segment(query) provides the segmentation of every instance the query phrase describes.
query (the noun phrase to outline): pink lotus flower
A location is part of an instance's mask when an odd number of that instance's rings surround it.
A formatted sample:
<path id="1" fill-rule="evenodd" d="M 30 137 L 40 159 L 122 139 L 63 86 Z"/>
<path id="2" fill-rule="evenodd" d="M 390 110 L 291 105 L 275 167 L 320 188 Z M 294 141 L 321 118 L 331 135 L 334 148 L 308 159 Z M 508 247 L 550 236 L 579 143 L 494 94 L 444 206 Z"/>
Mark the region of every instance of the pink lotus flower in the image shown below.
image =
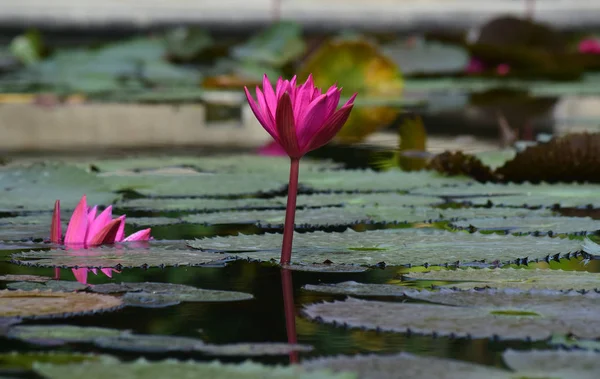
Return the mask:
<path id="1" fill-rule="evenodd" d="M 347 120 L 353 107 L 357 94 L 353 95 L 340 109 L 336 110 L 341 96 L 341 89 L 334 84 L 324 93 L 314 86 L 312 75 L 309 76 L 304 84 L 297 86 L 295 75 L 290 81 L 279 78 L 275 90 L 271 85 L 266 74 L 263 78 L 263 90 L 256 88 L 257 104 L 246 87 L 244 87 L 248 103 L 259 122 L 291 159 L 290 174 L 288 188 L 288 196 L 283 234 L 282 250 L 280 264 L 285 265 L 290 264 L 298 183 L 300 158 L 308 152 L 318 148 L 330 142 Z"/>
<path id="2" fill-rule="evenodd" d="M 150 239 L 150 228 L 139 231 L 125 238 L 124 236 L 125 220 L 125 215 L 112 220 L 112 206 L 109 206 L 97 216 L 98 206 L 88 208 L 86 196 L 84 195 L 76 207 L 70 219 L 64 239 L 64 245 L 68 248 L 85 248 L 118 242 L 139 241 L 146 241 Z M 58 244 L 62 244 L 62 232 L 60 212 L 60 201 L 56 200 L 52 219 L 51 230 L 51 242 Z M 88 270 L 97 275 L 97 269 L 79 268 L 72 271 L 79 282 L 86 283 Z M 100 270 L 109 277 L 112 277 L 112 268 L 104 268 Z"/>
<path id="3" fill-rule="evenodd" d="M 248 102 L 255 116 L 264 128 L 283 148 L 291 158 L 299 159 L 308 152 L 318 148 L 330 142 L 347 120 L 352 109 L 356 93 L 340 108 L 336 111 L 342 90 L 333 84 L 323 95 L 320 89 L 315 87 L 311 74 L 303 85 L 296 86 L 296 77 L 294 76 L 290 81 L 279 78 L 274 91 L 266 75 L 263 76 L 263 91 L 256 87 L 257 104 L 246 87 L 244 87 Z"/>
<path id="4" fill-rule="evenodd" d="M 583 40 L 579 43 L 578 50 L 579 52 L 583 54 L 600 54 L 600 42 L 598 39 L 592 38 L 588 38 Z"/>

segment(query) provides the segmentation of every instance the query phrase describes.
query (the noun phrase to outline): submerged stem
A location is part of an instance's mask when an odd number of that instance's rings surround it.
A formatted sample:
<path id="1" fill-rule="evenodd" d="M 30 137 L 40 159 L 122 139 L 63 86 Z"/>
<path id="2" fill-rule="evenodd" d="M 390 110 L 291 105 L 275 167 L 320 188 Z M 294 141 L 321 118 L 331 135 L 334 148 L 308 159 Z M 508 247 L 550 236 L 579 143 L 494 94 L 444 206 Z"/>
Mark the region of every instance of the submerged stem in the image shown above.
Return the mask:
<path id="1" fill-rule="evenodd" d="M 289 264 L 291 260 L 292 246 L 296 206 L 296 202 L 298 186 L 299 168 L 299 158 L 291 158 L 290 174 L 288 188 L 288 194 L 284 227 L 283 234 L 283 241 L 280 264 L 282 265 Z"/>
<path id="2" fill-rule="evenodd" d="M 284 311 L 286 323 L 286 329 L 288 341 L 289 344 L 297 344 L 297 338 L 295 320 L 295 310 L 293 289 L 292 276 L 291 270 L 282 267 L 281 272 L 282 288 L 284 304 Z M 289 354 L 291 365 L 299 362 L 298 351 L 294 351 Z"/>

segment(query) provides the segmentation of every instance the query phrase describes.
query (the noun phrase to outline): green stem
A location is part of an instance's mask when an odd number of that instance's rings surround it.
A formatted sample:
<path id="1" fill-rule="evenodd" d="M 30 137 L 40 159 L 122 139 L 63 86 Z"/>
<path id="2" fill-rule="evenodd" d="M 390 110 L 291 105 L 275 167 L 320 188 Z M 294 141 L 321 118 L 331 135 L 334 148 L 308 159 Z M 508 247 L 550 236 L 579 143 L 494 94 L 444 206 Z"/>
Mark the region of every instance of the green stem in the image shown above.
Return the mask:
<path id="1" fill-rule="evenodd" d="M 284 227 L 283 234 L 283 240 L 280 264 L 285 265 L 289 264 L 291 260 L 292 246 L 294 230 L 294 226 L 298 185 L 299 169 L 299 158 L 291 158 L 290 174 L 288 188 L 288 194 Z"/>

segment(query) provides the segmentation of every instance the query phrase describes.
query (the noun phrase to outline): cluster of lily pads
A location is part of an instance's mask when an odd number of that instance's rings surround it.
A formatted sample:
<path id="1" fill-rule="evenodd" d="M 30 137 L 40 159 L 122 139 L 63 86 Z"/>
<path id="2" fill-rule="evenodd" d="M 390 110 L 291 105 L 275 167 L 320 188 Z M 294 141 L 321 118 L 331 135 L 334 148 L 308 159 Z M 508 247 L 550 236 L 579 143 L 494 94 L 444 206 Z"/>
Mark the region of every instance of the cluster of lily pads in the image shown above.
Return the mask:
<path id="1" fill-rule="evenodd" d="M 503 368 L 412 354 L 315 356 L 285 368 L 247 362 L 240 364 L 173 360 L 122 362 L 110 355 L 89 355 L 62 351 L 0 354 L 0 369 L 32 370 L 45 377 L 139 377 L 188 376 L 260 378 L 464 378 L 569 377 L 595 378 L 600 369 L 599 274 L 594 258 L 600 254 L 597 238 L 600 219 L 564 215 L 600 209 L 600 184 L 480 184 L 467 177 L 447 177 L 435 172 L 348 170 L 333 162 L 304 160 L 301 166 L 292 262 L 286 269 L 341 275 L 384 268 L 398 272 L 394 279 L 380 284 L 342 280 L 334 284 L 306 284 L 301 293 L 326 296 L 302 303 L 297 319 L 317 325 L 413 335 L 537 342 L 537 350 L 507 350 L 502 353 Z M 296 343 L 241 343 L 220 345 L 189 337 L 139 334 L 127 330 L 57 324 L 35 324 L 38 318 L 65 318 L 75 315 L 117 311 L 125 307 L 169 307 L 188 302 L 253 301 L 253 293 L 203 289 L 174 283 L 119 283 L 119 276 L 102 285 L 36 275 L 41 268 L 112 269 L 195 266 L 223 267 L 235 262 L 250 261 L 277 266 L 285 211 L 288 162 L 285 158 L 233 155 L 202 157 L 141 157 L 15 162 L 0 167 L 0 253 L 6 263 L 0 277 L 0 336 L 45 348 L 67 346 L 76 350 L 81 344 L 112 352 L 200 354 L 208 357 L 305 354 L 314 347 Z M 83 193 L 91 203 L 112 205 L 115 213 L 125 213 L 133 229 L 169 227 L 184 230 L 189 226 L 216 228 L 224 223 L 243 231 L 235 235 L 199 235 L 185 231 L 178 239 L 164 239 L 159 233 L 143 244 L 120 243 L 84 249 L 66 248 L 49 242 L 53 202 L 60 197 L 64 216 L 74 209 Z M 554 262 L 574 262 L 576 270 L 552 270 Z M 31 275 L 14 274 L 25 266 Z"/>

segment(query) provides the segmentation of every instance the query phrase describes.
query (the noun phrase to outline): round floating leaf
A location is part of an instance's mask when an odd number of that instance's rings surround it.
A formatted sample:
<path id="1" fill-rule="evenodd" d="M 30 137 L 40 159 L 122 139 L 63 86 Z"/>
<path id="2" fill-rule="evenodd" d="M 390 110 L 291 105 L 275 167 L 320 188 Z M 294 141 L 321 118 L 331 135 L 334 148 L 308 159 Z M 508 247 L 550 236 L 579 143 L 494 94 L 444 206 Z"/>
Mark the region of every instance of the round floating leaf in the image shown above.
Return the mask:
<path id="1" fill-rule="evenodd" d="M 279 343 L 235 343 L 237 344 L 213 345 L 205 345 L 198 348 L 198 350 L 205 354 L 211 355 L 232 356 L 253 356 L 276 355 L 285 355 L 294 352 L 308 352 L 313 350 L 312 346 L 295 344 Z"/>
<path id="2" fill-rule="evenodd" d="M 25 167 L 15 166 L 0 169 L 0 211 L 45 210 L 52 210 L 56 199 L 60 199 L 62 209 L 73 209 L 83 194 L 88 195 L 88 202 L 94 204 L 108 204 L 114 201 L 119 196 L 111 192 L 107 184 L 100 178 L 95 175 L 72 166 L 53 164 L 36 164 Z"/>
<path id="3" fill-rule="evenodd" d="M 13 263 L 36 266 L 77 268 L 81 267 L 98 268 L 113 268 L 118 266 L 127 267 L 140 267 L 144 266 L 153 267 L 185 265 L 201 265 L 224 260 L 228 256 L 190 250 L 172 249 L 158 245 L 151 245 L 149 249 L 119 246 L 114 248 L 105 246 L 91 249 L 36 251 L 16 253 L 11 256 Z"/>
<path id="4" fill-rule="evenodd" d="M 325 194 L 299 195 L 297 198 L 297 206 L 321 207 L 335 205 L 358 206 L 382 206 L 386 205 L 395 206 L 422 206 L 438 204 L 444 202 L 441 198 L 425 196 L 406 195 L 395 193 L 353 193 L 341 195 L 339 194 Z M 273 200 L 284 206 L 286 206 L 287 196 L 273 198 Z"/>
<path id="5" fill-rule="evenodd" d="M 363 266 L 347 264 L 348 265 L 341 265 L 329 264 L 323 263 L 325 264 L 298 264 L 288 265 L 284 267 L 294 271 L 317 272 L 340 273 L 357 273 L 367 271 L 368 269 L 367 267 Z"/>
<path id="6" fill-rule="evenodd" d="M 491 202 L 495 205 L 526 206 L 541 206 L 548 207 L 558 204 L 562 207 L 574 207 L 591 205 L 595 207 L 600 207 L 600 185 L 594 184 L 541 184 L 537 185 L 529 184 L 488 184 L 461 185 L 453 187 L 442 187 L 418 188 L 411 192 L 422 195 L 454 197 L 458 200 L 466 200 L 474 204 L 481 205 Z"/>
<path id="7" fill-rule="evenodd" d="M 478 218 L 452 222 L 451 226 L 461 229 L 470 228 L 474 227 L 477 230 L 505 230 L 514 233 L 527 233 L 558 234 L 579 233 L 589 231 L 600 230 L 600 220 L 594 220 L 589 217 L 507 217 L 499 218 L 495 218 Z"/>
<path id="8" fill-rule="evenodd" d="M 147 335 L 125 334 L 111 336 L 100 336 L 92 341 L 97 345 L 102 348 L 127 351 L 140 352 L 161 353 L 179 351 L 177 352 L 193 351 L 205 344 L 202 341 L 197 339 L 185 337 L 179 337 L 164 335 Z"/>
<path id="9" fill-rule="evenodd" d="M 0 275 L 0 281 L 17 282 L 42 282 L 40 283 L 46 282 L 53 279 L 50 277 L 41 276 L 33 275 L 18 275 L 9 274 L 5 275 Z"/>
<path id="10" fill-rule="evenodd" d="M 50 234 L 49 229 L 51 218 L 51 214 L 44 214 L 42 215 L 22 216 L 6 218 L 0 218 L 0 240 L 9 241 L 23 241 L 35 239 L 48 239 Z M 62 228 L 66 228 L 66 224 L 64 224 Z"/>
<path id="11" fill-rule="evenodd" d="M 182 220 L 178 218 L 168 217 L 127 217 L 127 223 L 133 225 L 137 227 L 145 227 L 169 225 L 177 224 L 182 222 Z"/>
<path id="12" fill-rule="evenodd" d="M 346 191 L 350 192 L 361 191 L 367 192 L 374 191 L 399 191 L 413 189 L 424 189 L 422 187 L 454 185 L 468 182 L 470 179 L 458 177 L 444 177 L 440 175 L 429 171 L 407 172 L 397 170 L 393 170 L 382 172 L 377 172 L 369 170 L 345 170 L 334 173 L 322 173 L 312 172 L 299 178 L 300 183 L 316 190 L 329 191 Z M 434 187 L 435 188 L 433 196 L 443 195 L 443 188 Z"/>
<path id="13" fill-rule="evenodd" d="M 360 283 L 353 281 L 348 281 L 332 284 L 320 284 L 318 285 L 308 284 L 303 287 L 305 290 L 330 294 L 336 294 L 358 296 L 404 296 L 405 287 L 395 285 Z"/>
<path id="14" fill-rule="evenodd" d="M 143 292 L 138 293 L 127 293 L 123 295 L 122 299 L 125 305 L 130 307 L 153 308 L 159 308 L 168 307 L 180 304 L 180 300 L 172 298 L 170 295 L 160 294 L 155 294 Z"/>
<path id="15" fill-rule="evenodd" d="M 50 345 L 59 345 L 69 343 L 90 342 L 99 337 L 116 336 L 120 335 L 125 332 L 116 329 L 93 327 L 83 327 L 71 325 L 21 325 L 12 327 L 6 335 L 10 338 L 14 338 L 35 344 Z"/>
<path id="16" fill-rule="evenodd" d="M 285 174 L 289 172 L 290 164 L 288 157 L 276 157 L 245 154 L 233 154 L 231 155 L 198 157 L 190 156 L 156 156 L 128 157 L 124 159 L 110 159 L 94 160 L 82 163 L 76 162 L 80 167 L 87 168 L 92 166 L 104 173 L 142 172 L 161 169 L 178 168 L 191 168 L 199 172 L 216 173 L 268 173 L 273 174 L 278 173 Z M 341 164 L 330 161 L 320 161 L 309 159 L 303 159 L 300 169 L 302 173 L 310 171 L 341 168 Z"/>
<path id="17" fill-rule="evenodd" d="M 84 362 L 98 362 L 102 365 L 108 365 L 118 363 L 117 359 L 110 356 L 104 355 L 87 354 L 64 352 L 29 352 L 25 353 L 15 352 L 6 353 L 0 354 L 0 368 L 5 369 L 19 369 L 30 370 L 36 364 L 50 364 L 57 367 L 66 364 L 76 364 Z"/>
<path id="18" fill-rule="evenodd" d="M 303 361 L 302 366 L 309 370 L 331 369 L 335 372 L 351 371 L 357 373 L 360 379 L 425 379 L 429 378 L 444 379 L 478 379 L 482 378 L 493 379 L 511 379 L 510 373 L 497 368 L 453 360 L 427 356 L 420 356 L 404 353 L 392 355 L 363 355 L 317 358 Z"/>
<path id="19" fill-rule="evenodd" d="M 467 291 L 461 292 L 442 290 L 437 292 L 406 291 L 406 294 L 415 299 L 440 304 L 398 303 L 359 300 L 350 298 L 344 301 L 337 301 L 330 303 L 318 303 L 305 306 L 304 312 L 308 317 L 328 323 L 334 323 L 363 328 L 404 332 L 409 331 L 418 333 L 454 336 L 469 336 L 474 338 L 498 336 L 507 339 L 519 339 L 530 338 L 536 340 L 548 338 L 554 333 L 572 334 L 592 338 L 600 337 L 600 323 L 594 316 L 600 309 L 600 293 L 578 294 L 547 291 L 525 292 L 515 290 L 509 291 Z"/>
<path id="20" fill-rule="evenodd" d="M 321 263 L 328 260 L 334 263 L 373 265 L 383 262 L 389 265 L 409 265 L 438 264 L 481 260 L 490 261 L 511 261 L 520 258 L 541 259 L 550 255 L 572 253 L 580 251 L 582 246 L 579 241 L 558 238 L 525 236 L 519 237 L 510 235 L 454 233 L 445 231 L 429 229 L 390 229 L 359 232 L 349 230 L 339 233 L 314 232 L 310 233 L 296 233 L 294 237 L 293 256 L 294 262 Z M 199 239 L 188 242 L 192 248 L 222 252 L 235 252 L 237 256 L 266 261 L 279 259 L 280 254 L 281 234 L 240 235 L 236 236 Z"/>
<path id="21" fill-rule="evenodd" d="M 518 351 L 509 349 L 502 354 L 505 364 L 509 367 L 517 372 L 520 378 L 554 378 L 569 379 L 573 378 L 582 379 L 593 379 L 597 378 L 600 371 L 600 354 L 590 351 L 563 351 L 559 350 L 555 351 L 534 350 L 530 351 Z"/>
<path id="22" fill-rule="evenodd" d="M 50 291 L 61 292 L 69 292 L 80 291 L 84 290 L 89 287 L 87 284 L 80 283 L 76 281 L 70 281 L 50 280 L 43 283 L 35 282 L 24 282 L 8 283 L 7 288 L 15 290 L 31 291 L 32 290 Z"/>
<path id="23" fill-rule="evenodd" d="M 457 282 L 444 285 L 446 287 L 469 289 L 486 287 L 499 288 L 540 289 L 561 290 L 589 290 L 600 289 L 600 274 L 583 271 L 574 271 L 531 269 L 516 269 L 512 268 L 500 269 L 476 269 L 469 268 L 465 269 L 432 271 L 428 272 L 416 272 L 407 274 L 407 279 Z"/>
<path id="24" fill-rule="evenodd" d="M 135 362 L 117 363 L 106 365 L 102 363 L 86 363 L 75 365 L 64 365 L 36 364 L 34 368 L 36 372 L 47 378 L 55 378 L 66 379 L 71 378 L 102 379 L 107 377 L 126 378 L 162 378 L 166 377 L 181 378 L 243 379 L 357 379 L 356 375 L 349 373 L 340 373 L 334 374 L 327 370 L 309 372 L 301 367 L 295 366 L 284 367 L 260 365 L 249 361 L 241 364 L 223 364 L 217 361 L 209 363 L 198 363 L 191 361 L 185 362 L 170 360 L 151 362 L 141 359 Z"/>
<path id="25" fill-rule="evenodd" d="M 5 290 L 0 292 L 0 317 L 13 317 L 30 318 L 53 317 L 64 317 L 76 314 L 82 314 L 113 310 L 122 306 L 122 301 L 116 297 L 104 295 L 81 293 L 54 292 L 26 291 L 17 291 Z"/>
<path id="26" fill-rule="evenodd" d="M 270 199 L 254 199 L 250 198 L 244 199 L 221 199 L 199 198 L 177 198 L 173 199 L 153 198 L 140 198 L 126 201 L 118 204 L 118 208 L 159 211 L 208 211 L 250 208 L 263 208 L 276 206 L 280 206 L 279 202 L 275 202 Z M 130 217 L 126 220 L 130 223 Z"/>
<path id="27" fill-rule="evenodd" d="M 287 180 L 285 175 L 275 175 L 258 173 L 248 174 L 206 174 L 182 175 L 177 173 L 161 172 L 154 173 L 128 174 L 108 174 L 102 177 L 112 190 L 133 190 L 148 196 L 175 196 L 228 195 L 241 195 L 281 190 Z"/>

